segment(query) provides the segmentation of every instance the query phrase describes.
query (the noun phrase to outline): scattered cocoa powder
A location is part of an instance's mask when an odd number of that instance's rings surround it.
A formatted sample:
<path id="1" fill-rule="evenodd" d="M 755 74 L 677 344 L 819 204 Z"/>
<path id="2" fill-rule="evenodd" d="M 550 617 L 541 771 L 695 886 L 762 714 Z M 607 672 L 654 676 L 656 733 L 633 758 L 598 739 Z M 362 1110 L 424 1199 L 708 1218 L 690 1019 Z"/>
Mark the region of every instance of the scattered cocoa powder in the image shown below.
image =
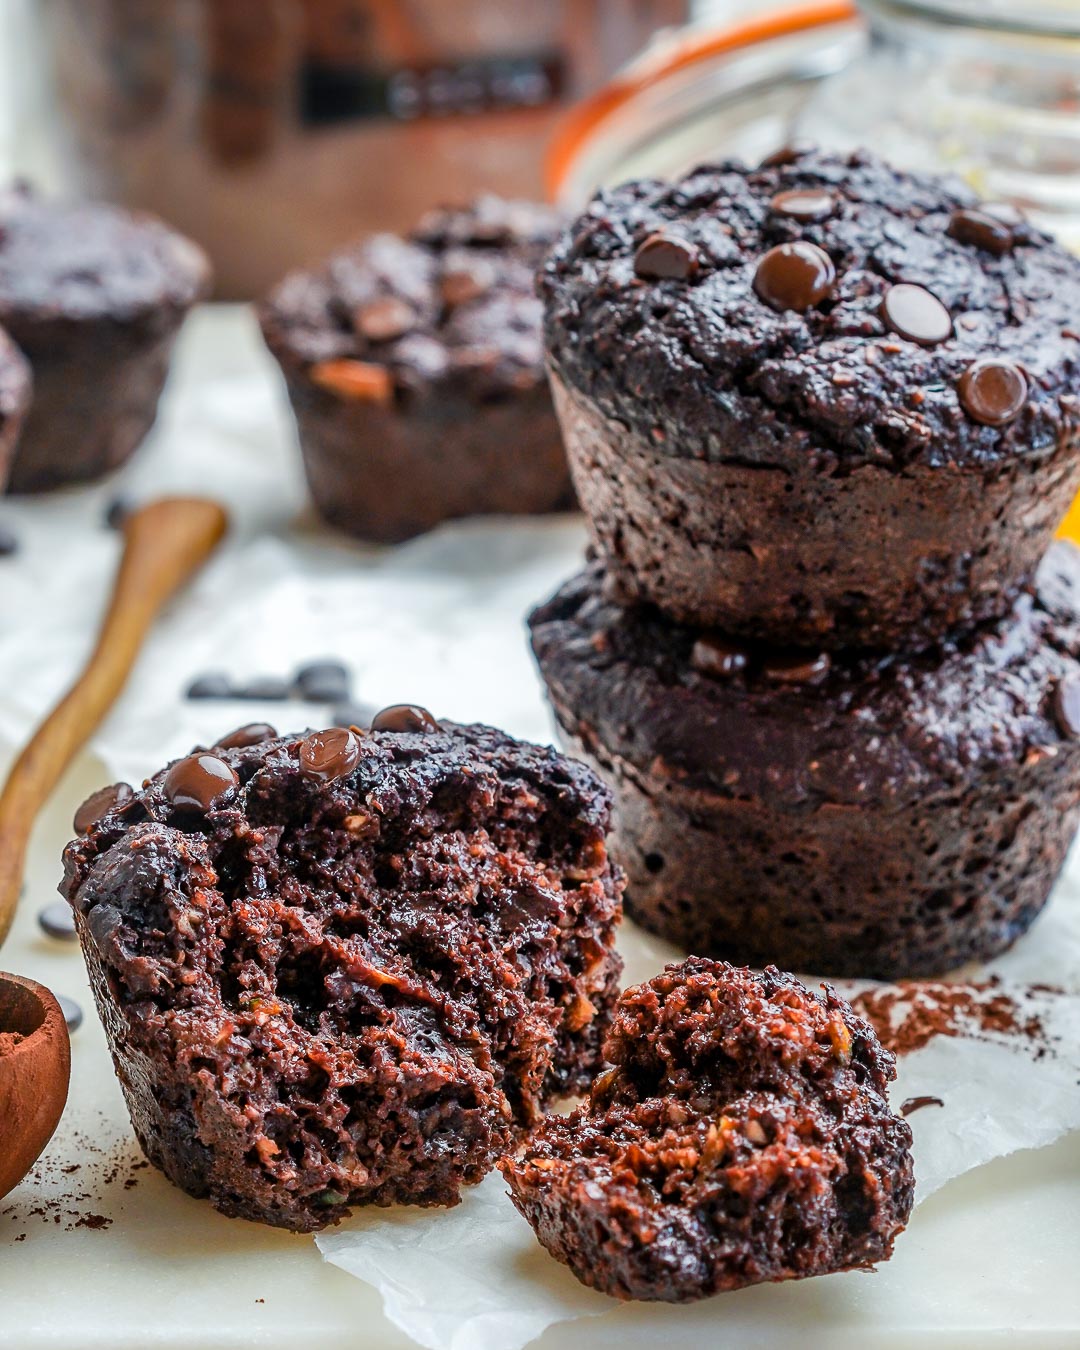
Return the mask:
<path id="1" fill-rule="evenodd" d="M 857 1012 L 871 1022 L 883 1044 L 895 1054 L 901 1056 L 919 1050 L 938 1036 L 984 1038 L 988 1036 L 1009 1036 L 1028 1041 L 1040 1055 L 1047 1049 L 1044 1026 L 1036 1014 L 1025 1011 L 1013 996 L 1001 989 L 999 979 L 979 983 L 961 984 L 907 981 L 882 989 L 870 989 L 857 994 L 850 1000 Z"/>

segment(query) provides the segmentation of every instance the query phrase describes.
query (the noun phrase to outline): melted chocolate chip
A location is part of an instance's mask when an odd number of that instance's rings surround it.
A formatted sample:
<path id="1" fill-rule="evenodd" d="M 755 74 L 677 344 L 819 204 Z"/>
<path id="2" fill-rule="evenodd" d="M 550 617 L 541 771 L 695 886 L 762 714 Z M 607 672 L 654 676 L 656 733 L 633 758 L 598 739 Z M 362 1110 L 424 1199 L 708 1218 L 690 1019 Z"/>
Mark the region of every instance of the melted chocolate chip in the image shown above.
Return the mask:
<path id="1" fill-rule="evenodd" d="M 997 256 L 1004 256 L 1012 249 L 1014 242 L 1013 230 L 1010 225 L 984 210 L 973 208 L 957 210 L 953 213 L 950 222 L 948 232 L 951 237 L 964 244 L 980 248 Z"/>
<path id="2" fill-rule="evenodd" d="M 349 670 L 343 663 L 336 661 L 318 661 L 306 665 L 297 670 L 294 680 L 294 687 L 299 697 L 314 702 L 331 704 L 344 703 L 349 699 L 351 682 Z M 336 721 L 335 725 L 347 725 Z"/>
<path id="3" fill-rule="evenodd" d="M 482 297 L 491 287 L 491 278 L 486 268 L 456 268 L 445 272 L 440 281 L 440 294 L 445 305 L 454 308 L 471 302 Z"/>
<path id="4" fill-rule="evenodd" d="M 770 208 L 774 214 L 800 222 L 809 223 L 824 220 L 833 214 L 837 204 L 837 199 L 833 194 L 823 190 L 809 189 L 792 189 L 778 194 L 771 199 Z"/>
<path id="5" fill-rule="evenodd" d="M 965 410 L 976 422 L 993 427 L 1001 427 L 1013 420 L 1023 408 L 1028 396 L 1027 381 L 1022 371 L 1008 362 L 988 358 L 973 362 L 965 371 L 958 384 L 958 395 Z"/>
<path id="6" fill-rule="evenodd" d="M 123 782 L 104 787 L 92 794 L 76 811 L 73 822 L 75 832 L 79 835 L 85 835 L 106 815 L 113 809 L 122 807 L 133 799 L 134 793 L 130 785 Z"/>
<path id="7" fill-rule="evenodd" d="M 813 142 L 803 139 L 796 139 L 773 152 L 761 161 L 760 167 L 764 168 L 785 166 L 796 162 L 801 158 L 815 150 L 816 146 Z"/>
<path id="8" fill-rule="evenodd" d="M 47 935 L 57 940 L 68 942 L 73 941 L 76 937 L 73 913 L 70 906 L 64 901 L 60 900 L 43 907 L 38 914 L 38 924 Z"/>
<path id="9" fill-rule="evenodd" d="M 803 684 L 816 682 L 824 677 L 830 669 L 831 661 L 828 653 L 822 653 L 814 657 L 802 655 L 785 658 L 771 658 L 763 667 L 763 675 L 773 682 L 787 684 Z"/>
<path id="10" fill-rule="evenodd" d="M 701 674 L 714 678 L 728 678 L 744 670 L 749 662 L 746 653 L 716 638 L 704 637 L 696 641 L 691 653 L 691 666 Z"/>
<path id="11" fill-rule="evenodd" d="M 1063 736 L 1069 739 L 1080 739 L 1080 678 L 1073 676 L 1059 681 L 1054 690 L 1052 700 L 1052 710 L 1055 721 Z"/>
<path id="12" fill-rule="evenodd" d="M 882 314 L 889 327 L 901 337 L 923 346 L 932 346 L 949 338 L 953 331 L 952 318 L 945 306 L 929 291 L 923 287 L 908 283 L 900 283 L 890 287 L 882 300 Z"/>
<path id="13" fill-rule="evenodd" d="M 375 343 L 392 341 L 405 335 L 416 325 L 417 315 L 410 305 L 398 297 L 386 296 L 363 305 L 356 311 L 353 321 L 355 329 L 364 337 Z"/>
<path id="14" fill-rule="evenodd" d="M 206 813 L 225 797 L 231 795 L 238 785 L 237 775 L 230 765 L 216 756 L 203 752 L 197 752 L 173 765 L 164 781 L 165 795 L 172 805 L 180 811 Z"/>
<path id="15" fill-rule="evenodd" d="M 668 279 L 682 281 L 690 279 L 697 270 L 697 256 L 692 246 L 681 239 L 662 233 L 654 233 L 645 239 L 635 252 L 634 269 L 636 276 L 645 279 Z"/>
<path id="16" fill-rule="evenodd" d="M 361 743 L 356 734 L 347 728 L 335 727 L 308 736 L 298 747 L 298 755 L 301 772 L 307 777 L 322 782 L 334 781 L 346 776 L 355 768 L 361 757 Z"/>
<path id="17" fill-rule="evenodd" d="M 438 723 L 429 711 L 417 705 L 402 704 L 390 706 L 378 712 L 372 720 L 372 730 L 407 733 L 426 733 L 439 731 Z"/>
<path id="18" fill-rule="evenodd" d="M 186 697 L 191 700 L 212 699 L 229 699 L 234 697 L 234 689 L 231 681 L 227 675 L 222 672 L 213 671 L 199 675 L 191 682 L 186 691 Z"/>
<path id="19" fill-rule="evenodd" d="M 836 279 L 836 271 L 830 256 L 816 245 L 801 240 L 776 246 L 765 254 L 759 262 L 754 279 L 754 287 L 759 297 L 774 309 L 804 312 L 829 296 Z"/>
<path id="20" fill-rule="evenodd" d="M 224 749 L 246 748 L 264 743 L 275 738 L 278 734 L 275 728 L 268 724 L 254 722 L 240 727 L 215 742 L 215 748 Z"/>

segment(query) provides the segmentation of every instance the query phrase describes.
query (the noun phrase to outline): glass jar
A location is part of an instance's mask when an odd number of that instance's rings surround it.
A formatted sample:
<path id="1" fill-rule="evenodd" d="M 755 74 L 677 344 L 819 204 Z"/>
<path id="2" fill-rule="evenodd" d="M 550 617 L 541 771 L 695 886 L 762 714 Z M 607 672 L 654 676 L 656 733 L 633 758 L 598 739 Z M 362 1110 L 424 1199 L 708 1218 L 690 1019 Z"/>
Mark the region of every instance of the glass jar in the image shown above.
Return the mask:
<path id="1" fill-rule="evenodd" d="M 51 60 L 65 164 L 63 181 L 80 192 L 155 211 L 205 245 L 215 262 L 220 293 L 238 298 L 260 293 L 292 265 L 313 261 L 359 232 L 409 226 L 434 202 L 462 200 L 482 190 L 533 197 L 542 193 L 542 155 L 555 120 L 568 104 L 612 75 L 661 26 L 685 21 L 688 0 L 534 0 L 522 6 L 500 0 L 38 0 L 44 39 Z"/>
<path id="2" fill-rule="evenodd" d="M 1080 248 L 1080 2 L 1065 0 L 859 0 L 870 30 L 865 53 L 819 89 L 799 117 L 799 130 L 814 139 L 839 146 L 870 145 L 895 162 L 911 167 L 955 171 L 987 198 L 1012 201 L 1075 248 Z"/>

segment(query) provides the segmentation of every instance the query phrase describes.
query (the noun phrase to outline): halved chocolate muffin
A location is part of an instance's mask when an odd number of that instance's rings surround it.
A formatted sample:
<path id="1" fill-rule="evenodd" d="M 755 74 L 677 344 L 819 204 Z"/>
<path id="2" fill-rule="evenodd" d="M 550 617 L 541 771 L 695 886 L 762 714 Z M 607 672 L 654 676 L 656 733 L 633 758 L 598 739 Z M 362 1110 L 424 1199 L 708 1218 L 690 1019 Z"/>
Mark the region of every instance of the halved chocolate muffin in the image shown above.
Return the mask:
<path id="1" fill-rule="evenodd" d="M 605 774 L 616 792 L 615 856 L 628 873 L 627 910 L 637 921 L 688 950 L 750 964 L 842 975 L 889 978 L 933 974 L 999 953 L 1028 929 L 1048 898 L 1080 819 L 1080 551 L 1058 541 L 1041 564 L 1034 589 L 1020 594 L 1009 615 L 915 655 L 781 651 L 740 644 L 714 631 L 675 625 L 650 607 L 626 610 L 605 599 L 602 566 L 594 564 L 533 614 L 531 641 L 567 744 Z"/>
<path id="2" fill-rule="evenodd" d="M 76 820 L 83 834 L 67 848 L 65 882 L 100 1012 L 137 1135 L 149 1157 L 174 1183 L 227 1213 L 301 1231 L 338 1221 L 356 1203 L 454 1204 L 463 1185 L 478 1181 L 556 1094 L 580 1089 L 595 1072 L 622 965 L 613 948 L 622 881 L 606 854 L 610 795 L 589 769 L 488 728 L 437 723 L 423 709 L 399 708 L 378 715 L 371 733 L 339 728 L 282 739 L 248 728 L 159 772 L 138 792 L 122 786 L 96 796 Z"/>
<path id="3" fill-rule="evenodd" d="M 868 1024 L 830 990 L 817 995 L 771 966 L 760 974 L 693 956 L 621 995 L 604 1049 L 610 1066 L 594 1081 L 586 1104 L 568 1117 L 549 1116 L 529 1138 L 521 1155 L 500 1163 L 515 1204 L 536 1230 L 540 1242 L 584 1283 L 619 1298 L 685 1302 L 750 1285 L 868 1267 L 887 1259 L 912 1210 L 914 1190 L 910 1127 L 890 1109 L 886 1092 L 896 1065 Z"/>
<path id="4" fill-rule="evenodd" d="M 34 396 L 16 451 L 8 489 L 14 492 L 33 492 L 99 477 L 123 463 L 144 439 L 154 421 L 177 331 L 191 306 L 208 292 L 210 276 L 207 260 L 198 247 L 156 219 L 99 203 L 63 203 L 46 200 L 19 186 L 0 193 L 0 321 L 28 359 L 33 370 Z"/>
<path id="5" fill-rule="evenodd" d="M 328 521 L 366 539 L 388 543 L 406 539 L 451 518 L 482 514 L 541 513 L 572 508 L 574 497 L 544 367 L 535 274 L 561 222 L 550 208 L 484 196 L 466 209 L 433 211 L 406 237 L 381 234 L 335 256 L 317 271 L 292 273 L 271 295 L 260 311 L 264 337 L 283 370 L 296 418 L 311 492 L 318 510 Z"/>
<path id="6" fill-rule="evenodd" d="M 931 643 L 942 631 L 1006 613 L 1019 587 L 1031 578 L 1080 481 L 1080 261 L 1009 208 L 981 203 L 960 183 L 898 172 L 872 156 L 792 151 L 751 170 L 735 160 L 704 166 L 672 184 L 644 180 L 601 193 L 559 240 L 541 275 L 547 353 L 576 486 L 614 589 L 624 600 L 653 602 L 673 618 L 754 640 L 828 647 Z"/>
<path id="7" fill-rule="evenodd" d="M 7 334 L 0 328 L 0 491 L 2 491 L 8 477 L 15 448 L 31 398 L 32 380 L 30 368 L 24 357 Z"/>

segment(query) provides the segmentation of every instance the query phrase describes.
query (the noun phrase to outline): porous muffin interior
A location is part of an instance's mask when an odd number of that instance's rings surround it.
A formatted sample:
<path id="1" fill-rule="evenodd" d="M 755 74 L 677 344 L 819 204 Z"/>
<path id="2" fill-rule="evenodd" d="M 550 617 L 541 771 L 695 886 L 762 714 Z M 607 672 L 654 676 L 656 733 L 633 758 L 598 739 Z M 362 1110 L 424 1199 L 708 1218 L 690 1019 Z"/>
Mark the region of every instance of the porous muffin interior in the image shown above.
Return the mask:
<path id="1" fill-rule="evenodd" d="M 582 1281 L 619 1297 L 681 1301 L 768 1280 L 794 1278 L 886 1260 L 912 1204 L 910 1129 L 888 1109 L 885 1093 L 895 1065 L 870 1028 L 831 992 L 819 997 L 771 966 L 759 975 L 718 962 L 692 958 L 621 996 L 604 1050 L 611 1064 L 595 1081 L 586 1105 L 567 1118 L 550 1117 L 531 1137 L 522 1156 L 501 1163 L 517 1206 L 534 1225 L 542 1242 L 568 1263 Z"/>
<path id="2" fill-rule="evenodd" d="M 238 781 L 234 800 L 204 815 L 184 815 L 166 801 L 163 776 L 68 849 L 68 887 L 136 1126 L 153 1160 L 185 1187 L 209 1194 L 222 1209 L 300 1229 L 322 1226 L 358 1202 L 453 1203 L 461 1184 L 477 1181 L 552 1093 L 578 1085 L 592 1070 L 619 969 L 611 944 L 619 890 L 603 846 L 608 799 L 597 782 L 550 752 L 513 753 L 500 735 L 472 728 L 464 733 L 365 736 L 358 768 L 333 783 L 304 777 L 293 740 L 212 753 L 234 767 Z M 142 1093 L 141 1072 L 157 1075 L 160 1120 Z"/>

